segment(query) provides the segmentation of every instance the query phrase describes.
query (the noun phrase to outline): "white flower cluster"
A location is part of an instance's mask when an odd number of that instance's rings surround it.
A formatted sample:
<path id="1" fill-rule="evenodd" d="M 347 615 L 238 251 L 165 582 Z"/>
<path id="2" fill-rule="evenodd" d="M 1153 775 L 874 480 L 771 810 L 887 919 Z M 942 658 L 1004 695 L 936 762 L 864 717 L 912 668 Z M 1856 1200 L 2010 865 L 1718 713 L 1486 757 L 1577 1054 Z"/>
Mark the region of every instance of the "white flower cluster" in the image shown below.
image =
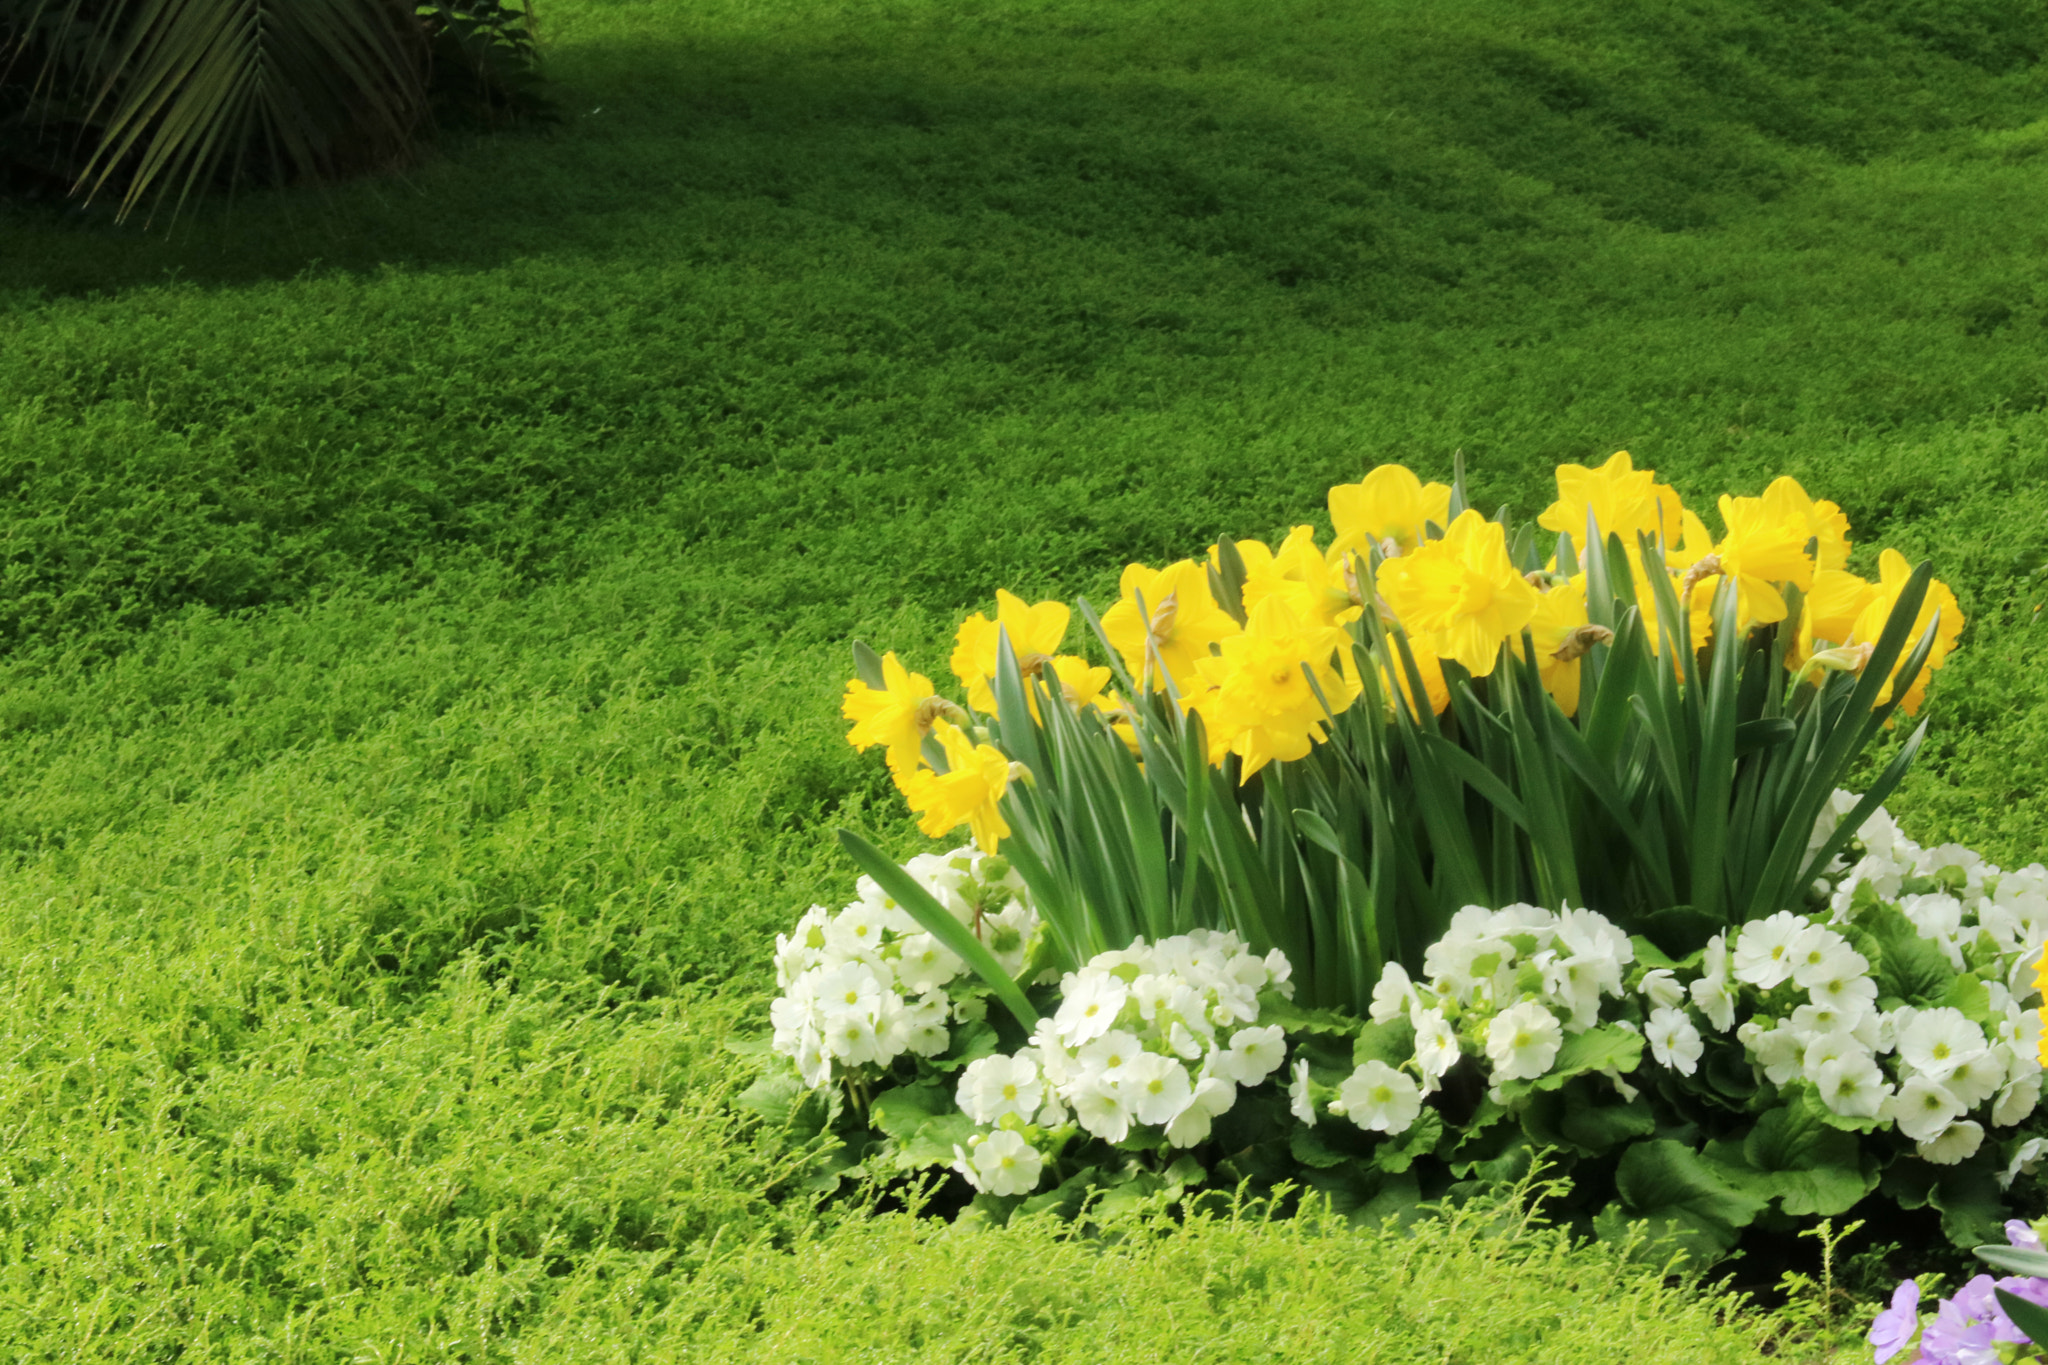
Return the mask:
<path id="1" fill-rule="evenodd" d="M 1415 983 L 1398 963 L 1388 963 L 1373 993 L 1370 1014 L 1376 1024 L 1406 1016 L 1415 1029 L 1414 1076 L 1378 1060 L 1365 1062 L 1342 1085 L 1330 1109 L 1368 1130 L 1398 1135 L 1414 1123 L 1422 1103 L 1461 1056 L 1460 1031 L 1487 1055 L 1493 1084 L 1539 1078 L 1550 1070 L 1567 1036 L 1598 1025 L 1603 1000 L 1625 998 L 1624 972 L 1636 959 L 1631 940 L 1602 915 L 1583 909 L 1550 910 L 1518 903 L 1496 911 L 1469 905 L 1455 914 L 1448 932 L 1424 954 L 1425 983 Z"/>
<path id="2" fill-rule="evenodd" d="M 1754 1067 L 1775 1086 L 1804 1078 L 1835 1115 L 1893 1123 L 1929 1162 L 1952 1165 L 1977 1153 L 1986 1125 L 2013 1126 L 2031 1114 L 2040 1096 L 2039 1017 L 2027 1004 L 2034 994 L 2029 972 L 2048 933 L 2048 870 L 2036 865 L 2008 875 L 1957 844 L 1926 850 L 1906 839 L 1881 809 L 1857 832 L 1865 855 L 1852 866 L 1838 861 L 1827 882 L 1831 921 L 1782 911 L 1708 942 L 1699 977 L 1682 987 L 1670 971 L 1649 972 L 1640 985 L 1650 1012 L 1646 1030 L 1656 1062 L 1690 1076 L 1701 1054 L 1700 1034 L 1684 1004 L 1687 999 L 1714 1031 L 1734 1031 Z M 1869 960 L 1835 926 L 1848 926 L 1872 897 L 1895 905 L 1959 973 L 1974 961 L 1983 980 L 1985 1007 L 1976 1019 L 1951 1006 L 1881 1010 Z M 1837 791 L 1810 844 L 1820 848 L 1857 798 Z M 1763 1009 L 1737 1026 L 1738 986 L 1763 994 Z M 2039 1144 L 2010 1167 L 2006 1180 L 2042 1153 Z M 1934 884 L 1951 890 L 1905 890 Z"/>
<path id="3" fill-rule="evenodd" d="M 1255 956 L 1233 933 L 1200 930 L 1100 955 L 1061 979 L 1058 1011 L 1042 1016 L 1029 1044 L 1012 1055 L 980 1058 L 964 1068 L 955 1093 L 958 1106 L 974 1123 L 995 1128 L 956 1148 L 956 1167 L 977 1190 L 1001 1195 L 1027 1193 L 1038 1185 L 1043 1159 L 1030 1134 L 1071 1124 L 1110 1143 L 1122 1142 L 1136 1126 L 1159 1128 L 1170 1145 L 1188 1147 L 1208 1137 L 1213 1119 L 1231 1109 L 1240 1086 L 1258 1085 L 1285 1061 L 1284 1033 L 1278 1025 L 1258 1026 L 1259 993 L 1269 988 L 1291 998 L 1291 967 L 1279 950 Z"/>
<path id="4" fill-rule="evenodd" d="M 780 995 L 771 1004 L 774 1050 L 793 1059 L 806 1085 L 828 1085 L 836 1068 L 885 1067 L 904 1052 L 935 1057 L 950 1045 L 949 1023 L 970 1005 L 954 1002 L 945 988 L 966 970 L 961 961 L 867 877 L 860 878 L 856 900 L 835 913 L 813 905 L 789 935 L 776 937 L 775 967 Z M 1022 881 L 1003 859 L 991 859 L 970 845 L 945 854 L 919 854 L 903 868 L 965 925 L 976 932 L 1007 972 L 1021 971 L 1039 922 Z"/>
<path id="5" fill-rule="evenodd" d="M 1952 842 L 1926 849 L 1904 836 L 1882 806 L 1856 832 L 1864 854 L 1853 865 L 1838 857 L 1826 874 L 1834 923 L 1851 920 L 1860 894 L 1896 904 L 1923 936 L 1937 944 L 1957 971 L 1965 969 L 1965 952 L 1974 945 L 2010 961 L 2006 989 L 2023 1000 L 2034 992 L 2030 973 L 2048 939 L 2048 868 L 2039 862 L 2006 873 L 1971 850 Z M 1838 790 L 1816 825 L 1811 847 L 1819 848 L 1856 803 L 1854 794 Z"/>

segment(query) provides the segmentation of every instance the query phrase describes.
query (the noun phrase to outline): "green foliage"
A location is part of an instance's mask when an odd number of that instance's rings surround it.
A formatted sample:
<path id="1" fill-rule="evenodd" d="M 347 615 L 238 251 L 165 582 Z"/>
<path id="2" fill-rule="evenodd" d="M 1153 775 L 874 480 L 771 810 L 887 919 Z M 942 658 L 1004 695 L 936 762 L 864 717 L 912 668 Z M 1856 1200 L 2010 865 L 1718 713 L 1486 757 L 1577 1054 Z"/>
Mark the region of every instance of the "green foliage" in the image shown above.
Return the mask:
<path id="1" fill-rule="evenodd" d="M 281 6 L 241 0 L 21 0 L 19 16 L 0 29 L 0 125 L 24 139 L 24 152 L 9 155 L 45 176 L 72 179 L 89 201 L 113 181 L 124 217 L 157 185 L 159 201 L 177 184 L 180 208 L 196 187 L 331 177 L 400 164 L 414 155 L 430 113 L 475 123 L 546 108 L 536 93 L 530 10 L 491 0 L 305 0 Z"/>
<path id="2" fill-rule="evenodd" d="M 699 1339 L 774 1360 L 924 1349 L 1096 1359 L 1153 1356 L 1169 1313 L 1264 1361 L 1284 1330 L 1298 1359 L 1522 1353 L 1525 1359 L 1755 1359 L 1694 1296 L 1543 1244 L 1527 1263 L 1446 1256 L 1426 1278 L 1393 1278 L 1413 1242 L 1254 1224 L 1101 1250 L 1039 1226 L 994 1231 L 814 1216 L 802 1190 L 829 1157 L 789 1158 L 736 1096 L 748 1077 L 723 1042 L 759 1031 L 771 934 L 851 883 L 830 829 L 851 822 L 892 855 L 925 847 L 834 714 L 848 638 L 886 639 L 928 673 L 991 586 L 1104 600 L 1123 561 L 1319 518 L 1319 490 L 1390 458 L 1444 479 L 1462 447 L 1481 503 L 1534 511 L 1552 465 L 1629 448 L 1695 500 L 1787 472 L 1846 506 L 1860 540 L 1937 561 L 1972 621 L 1931 702 L 1937 728 L 1892 805 L 1923 843 L 1956 837 L 2013 866 L 2048 846 L 2048 631 L 2033 620 L 2048 511 L 2040 69 L 1957 59 L 1872 3 L 1293 5 L 560 2 L 547 12 L 551 82 L 571 116 L 551 139 L 456 140 L 409 180 L 191 205 L 171 235 L 0 201 L 0 850 L 0 1027 L 14 1040 L 6 1226 L 5 1339 L 22 1359 L 462 1357 L 681 1358 Z M 1413 1198 L 1379 1171 L 1341 1192 L 1354 1210 Z M 1935 1216 L 1984 1206 L 1962 1185 L 1911 1191 Z M 2026 41 L 2028 7 L 1937 5 L 1914 15 L 1994 14 Z M 1469 1161 L 1512 1170 L 1518 1149 L 1474 1143 Z"/>

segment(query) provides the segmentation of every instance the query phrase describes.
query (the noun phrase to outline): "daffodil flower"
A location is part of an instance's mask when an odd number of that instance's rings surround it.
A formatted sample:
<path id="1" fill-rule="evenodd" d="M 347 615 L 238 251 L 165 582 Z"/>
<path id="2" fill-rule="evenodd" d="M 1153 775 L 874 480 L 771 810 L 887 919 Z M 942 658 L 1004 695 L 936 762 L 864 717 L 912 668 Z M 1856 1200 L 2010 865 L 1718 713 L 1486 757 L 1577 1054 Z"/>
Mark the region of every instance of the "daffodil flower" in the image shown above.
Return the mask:
<path id="1" fill-rule="evenodd" d="M 942 719 L 934 723 L 933 731 L 944 751 L 949 770 L 942 774 L 923 767 L 897 775 L 898 784 L 912 810 L 920 815 L 919 829 L 934 838 L 967 822 L 976 844 L 987 854 L 997 853 L 1000 840 L 1011 832 L 997 805 L 1008 788 L 1012 761 L 991 745 L 977 745 L 955 725 Z"/>
<path id="2" fill-rule="evenodd" d="M 917 767 L 922 740 L 935 719 L 949 709 L 957 713 L 959 709 L 937 697 L 927 676 L 908 671 L 893 652 L 883 655 L 884 688 L 876 689 L 858 679 L 848 681 L 842 705 L 842 716 L 855 722 L 848 734 L 848 741 L 862 751 L 879 744 L 885 746 L 885 759 L 892 772 L 905 773 Z"/>
<path id="3" fill-rule="evenodd" d="M 1492 673 L 1502 643 L 1528 625 L 1537 610 L 1538 593 L 1515 567 L 1508 553 L 1504 528 L 1469 508 L 1456 519 L 1443 537 L 1381 566 L 1379 590 L 1412 637 L 1419 637 L 1441 658 L 1454 659 L 1476 677 Z"/>
<path id="4" fill-rule="evenodd" d="M 959 627 L 949 665 L 965 690 L 969 706 L 979 713 L 994 715 L 997 711 L 992 682 L 997 667 L 1000 633 L 1007 631 L 1013 651 L 1026 675 L 1034 673 L 1057 652 L 1064 639 L 1070 619 L 1070 608 L 1055 599 L 1031 605 L 1005 590 L 997 590 L 998 613 L 995 622 L 976 612 Z"/>
<path id="5" fill-rule="evenodd" d="M 1370 547 L 1405 555 L 1424 543 L 1426 524 L 1448 525 L 1451 488 L 1438 482 L 1425 485 L 1406 467 L 1391 464 L 1375 467 L 1360 483 L 1335 486 L 1328 491 L 1328 507 L 1336 534 L 1331 554 L 1365 553 Z"/>

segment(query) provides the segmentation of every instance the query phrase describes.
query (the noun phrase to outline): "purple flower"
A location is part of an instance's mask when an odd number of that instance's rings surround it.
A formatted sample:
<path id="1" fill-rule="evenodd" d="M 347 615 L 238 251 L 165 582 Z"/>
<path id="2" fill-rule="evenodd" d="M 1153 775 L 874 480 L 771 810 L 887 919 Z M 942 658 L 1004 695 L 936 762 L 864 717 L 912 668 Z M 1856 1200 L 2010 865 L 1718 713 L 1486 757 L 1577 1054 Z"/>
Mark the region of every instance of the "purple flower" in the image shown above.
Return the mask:
<path id="1" fill-rule="evenodd" d="M 1928 1324 L 1921 1341 L 1922 1357 L 1933 1365 L 2001 1365 L 1996 1343 L 1998 1330 L 1992 1318 L 1996 1311 L 1991 1276 L 1981 1275 L 1971 1280 L 1956 1296 L 1941 1303 L 1933 1321 Z"/>
<path id="2" fill-rule="evenodd" d="M 2008 1277 L 1997 1282 L 1996 1289 L 2003 1290 L 2021 1299 L 2048 1309 L 2048 1280 L 2032 1277 Z M 2032 1339 L 2014 1324 L 1993 1296 L 1997 1340 L 2018 1343 L 2031 1343 Z"/>
<path id="3" fill-rule="evenodd" d="M 2044 1249 L 2042 1240 L 2029 1223 L 2018 1219 L 2008 1221 L 2003 1225 L 2010 1244 L 2016 1248 L 2035 1251 L 2040 1251 Z"/>
<path id="4" fill-rule="evenodd" d="M 1868 1339 L 1875 1349 L 1875 1363 L 1882 1365 L 1909 1345 L 1919 1329 L 1918 1308 L 1920 1292 L 1916 1282 L 1909 1280 L 1898 1285 L 1892 1298 L 1890 1308 L 1878 1315 L 1870 1331 Z"/>

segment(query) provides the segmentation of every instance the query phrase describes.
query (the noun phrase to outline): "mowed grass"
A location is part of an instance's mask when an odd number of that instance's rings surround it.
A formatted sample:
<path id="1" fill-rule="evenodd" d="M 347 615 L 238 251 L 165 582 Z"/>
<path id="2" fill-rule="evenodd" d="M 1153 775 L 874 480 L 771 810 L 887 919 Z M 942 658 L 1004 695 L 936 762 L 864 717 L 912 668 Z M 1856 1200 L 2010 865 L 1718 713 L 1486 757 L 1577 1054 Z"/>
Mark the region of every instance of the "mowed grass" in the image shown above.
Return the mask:
<path id="1" fill-rule="evenodd" d="M 1385 459 L 1443 478 L 1462 449 L 1480 502 L 1539 510 L 1552 464 L 1630 449 L 1701 507 L 1789 471 L 1847 508 L 1861 543 L 1934 558 L 1971 617 L 1965 645 L 1934 688 L 1935 734 L 1897 807 L 1919 838 L 1958 838 L 2015 864 L 2048 850 L 2048 626 L 2034 625 L 2048 549 L 2048 126 L 2038 5 L 1444 4 L 761 3 L 557 2 L 541 12 L 563 128 L 454 145 L 408 178 L 197 209 L 166 233 L 40 210 L 0 210 L 0 729 L 1 1339 L 20 1360 L 1143 1359 L 1174 1336 L 1236 1358 L 1614 1360 L 1749 1359 L 1765 1326 L 1713 1327 L 1716 1308 L 1537 1237 L 1503 1260 L 1493 1246 L 1221 1219 L 1097 1244 L 814 1211 L 777 1144 L 729 1107 L 750 1067 L 724 1044 L 760 1031 L 772 932 L 853 881 L 830 832 L 851 824 L 903 853 L 923 846 L 878 768 L 845 746 L 835 706 L 854 636 L 940 676 L 952 625 L 996 590 L 1106 598 L 1122 565 L 1321 518 L 1321 491 Z M 1474 1328 L 1482 1302 L 1503 1304 L 1498 1341 Z"/>

